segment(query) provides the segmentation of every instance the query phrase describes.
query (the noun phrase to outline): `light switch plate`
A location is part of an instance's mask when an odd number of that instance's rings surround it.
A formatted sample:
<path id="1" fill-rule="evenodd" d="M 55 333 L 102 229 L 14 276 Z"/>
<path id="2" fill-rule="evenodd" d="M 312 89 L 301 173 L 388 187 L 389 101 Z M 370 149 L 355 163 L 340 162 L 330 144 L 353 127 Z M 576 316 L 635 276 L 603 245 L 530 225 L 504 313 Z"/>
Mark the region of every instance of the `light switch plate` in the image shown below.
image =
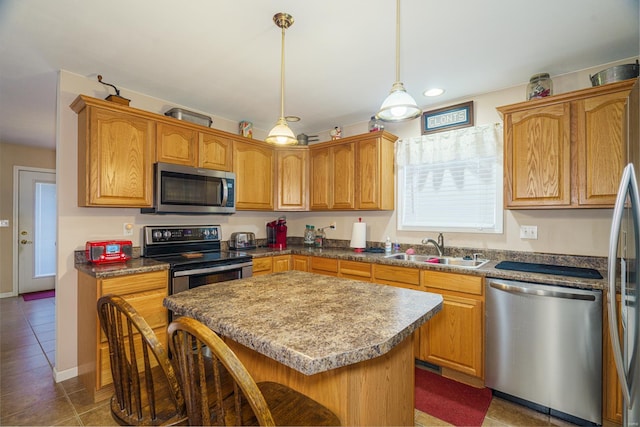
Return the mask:
<path id="1" fill-rule="evenodd" d="M 129 223 L 123 223 L 123 235 L 126 236 L 132 236 L 133 234 L 133 224 Z"/>
<path id="2" fill-rule="evenodd" d="M 3 219 L 5 220 L 0 220 L 0 227 L 9 227 L 9 220 L 7 219 Z"/>
<path id="3" fill-rule="evenodd" d="M 530 239 L 537 240 L 538 236 L 537 235 L 537 226 L 527 226 L 524 225 L 520 226 L 520 238 L 523 239 Z"/>

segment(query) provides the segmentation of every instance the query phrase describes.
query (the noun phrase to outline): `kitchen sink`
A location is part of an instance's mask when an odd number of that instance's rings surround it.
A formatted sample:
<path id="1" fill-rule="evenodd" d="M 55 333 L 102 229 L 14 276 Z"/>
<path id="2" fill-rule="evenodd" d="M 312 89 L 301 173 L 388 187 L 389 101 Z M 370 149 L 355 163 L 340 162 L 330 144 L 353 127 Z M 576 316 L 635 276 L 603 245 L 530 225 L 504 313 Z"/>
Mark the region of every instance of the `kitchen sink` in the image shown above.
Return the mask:
<path id="1" fill-rule="evenodd" d="M 474 259 L 463 257 L 435 256 L 427 255 L 410 255 L 403 253 L 398 253 L 396 254 L 386 255 L 385 258 L 390 259 L 394 259 L 418 263 L 430 263 L 450 266 L 453 267 L 457 267 L 474 269 L 479 268 L 490 261 L 486 259 Z"/>

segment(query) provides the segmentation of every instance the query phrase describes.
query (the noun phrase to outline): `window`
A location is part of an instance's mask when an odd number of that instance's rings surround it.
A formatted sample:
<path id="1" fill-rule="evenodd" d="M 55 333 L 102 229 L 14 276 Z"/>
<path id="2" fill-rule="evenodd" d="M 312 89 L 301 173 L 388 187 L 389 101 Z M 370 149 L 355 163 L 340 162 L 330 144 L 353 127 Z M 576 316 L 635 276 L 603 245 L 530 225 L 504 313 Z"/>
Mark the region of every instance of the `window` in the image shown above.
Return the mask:
<path id="1" fill-rule="evenodd" d="M 421 231 L 447 231 L 489 233 L 502 233 L 503 225 L 502 192 L 502 153 L 503 149 L 502 124 L 493 124 L 399 140 L 397 144 L 396 155 L 398 167 L 398 229 Z"/>

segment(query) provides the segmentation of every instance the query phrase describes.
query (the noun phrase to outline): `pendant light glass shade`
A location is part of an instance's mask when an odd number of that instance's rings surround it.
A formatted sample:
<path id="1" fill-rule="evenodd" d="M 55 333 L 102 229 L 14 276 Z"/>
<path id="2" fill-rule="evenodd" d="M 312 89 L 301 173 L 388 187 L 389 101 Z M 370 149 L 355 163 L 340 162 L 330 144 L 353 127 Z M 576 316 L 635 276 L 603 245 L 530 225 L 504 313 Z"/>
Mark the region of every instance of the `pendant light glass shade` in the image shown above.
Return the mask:
<path id="1" fill-rule="evenodd" d="M 277 26 L 282 29 L 281 63 L 281 105 L 280 116 L 276 124 L 271 130 L 265 140 L 268 143 L 278 145 L 292 145 L 298 142 L 294 134 L 288 125 L 284 115 L 284 64 L 285 52 L 284 48 L 285 44 L 285 29 L 289 28 L 294 22 L 293 18 L 291 15 L 284 13 L 278 13 L 272 18 Z"/>
<path id="2" fill-rule="evenodd" d="M 407 93 L 400 78 L 400 0 L 396 0 L 396 81 L 392 86 L 390 93 L 384 101 L 376 116 L 379 120 L 390 122 L 398 122 L 415 119 L 420 116 L 422 112 L 411 95 Z"/>
<path id="3" fill-rule="evenodd" d="M 288 125 L 284 117 L 280 117 L 275 126 L 271 130 L 266 138 L 266 142 L 273 144 L 282 145 L 290 145 L 295 144 L 298 142 L 294 134 Z"/>

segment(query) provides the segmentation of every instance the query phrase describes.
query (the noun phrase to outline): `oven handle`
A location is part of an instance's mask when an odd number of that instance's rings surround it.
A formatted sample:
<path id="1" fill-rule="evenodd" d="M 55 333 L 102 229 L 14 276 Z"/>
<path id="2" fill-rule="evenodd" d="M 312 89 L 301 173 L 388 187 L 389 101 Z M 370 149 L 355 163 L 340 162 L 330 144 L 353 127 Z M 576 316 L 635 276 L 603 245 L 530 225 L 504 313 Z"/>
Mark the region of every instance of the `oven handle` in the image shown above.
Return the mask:
<path id="1" fill-rule="evenodd" d="M 203 274 L 233 270 L 252 266 L 252 261 L 248 262 L 240 263 L 214 267 L 210 267 L 197 269 L 178 271 L 173 274 L 174 277 L 189 276 L 194 275 Z"/>

